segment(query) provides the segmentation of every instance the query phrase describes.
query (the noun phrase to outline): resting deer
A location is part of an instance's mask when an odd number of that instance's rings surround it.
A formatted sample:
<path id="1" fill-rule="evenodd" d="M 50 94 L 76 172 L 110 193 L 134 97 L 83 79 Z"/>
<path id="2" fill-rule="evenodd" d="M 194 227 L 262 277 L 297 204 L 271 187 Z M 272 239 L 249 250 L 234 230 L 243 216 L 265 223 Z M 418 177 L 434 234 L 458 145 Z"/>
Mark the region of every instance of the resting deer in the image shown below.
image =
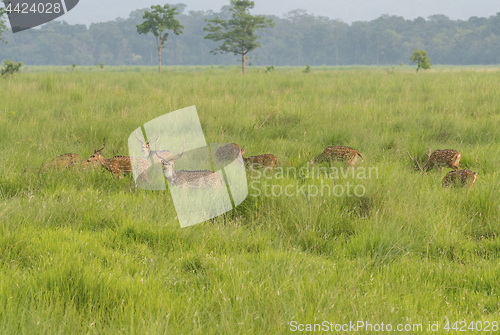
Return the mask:
<path id="1" fill-rule="evenodd" d="M 152 142 L 148 142 L 144 143 L 138 136 L 137 133 L 137 129 L 135 133 L 137 139 L 141 144 L 141 149 L 143 153 L 143 157 L 146 159 L 152 159 L 154 164 L 155 163 L 159 163 L 161 162 L 159 158 L 157 157 L 161 157 L 161 159 L 168 160 L 172 158 L 173 158 L 173 154 L 168 150 L 154 151 L 151 150 L 151 146 L 152 144 L 157 142 L 159 138 L 159 136 L 154 140 Z"/>
<path id="2" fill-rule="evenodd" d="M 165 176 L 169 183 L 177 187 L 183 187 L 196 189 L 207 188 L 217 188 L 224 187 L 224 183 L 222 178 L 219 174 L 209 170 L 188 171 L 184 170 L 174 171 L 174 162 L 182 157 L 185 146 L 185 142 L 183 149 L 179 156 L 166 160 L 157 155 L 163 166 Z"/>
<path id="3" fill-rule="evenodd" d="M 234 143 L 230 143 L 230 144 L 225 145 L 217 149 L 215 156 L 219 161 L 224 162 L 230 162 L 235 161 L 239 154 L 243 155 L 245 151 L 246 150 L 241 150 L 240 146 Z"/>
<path id="4" fill-rule="evenodd" d="M 275 156 L 271 154 L 263 154 L 265 155 L 252 156 L 247 158 L 243 157 L 245 167 L 250 168 L 258 168 L 256 169 L 264 168 L 268 168 L 272 171 L 275 166 L 276 166 L 278 162 L 278 158 Z"/>
<path id="5" fill-rule="evenodd" d="M 472 189 L 477 179 L 477 173 L 469 170 L 457 170 L 455 171 L 451 171 L 446 174 L 442 181 L 442 186 L 444 187 L 455 186 L 453 187 L 462 186 L 468 186 L 469 189 Z"/>
<path id="6" fill-rule="evenodd" d="M 428 146 L 428 153 L 425 154 L 429 157 L 421 168 L 417 160 L 417 155 L 414 159 L 407 150 L 407 153 L 409 156 L 416 164 L 417 168 L 421 171 L 427 171 L 434 167 L 437 175 L 439 166 L 441 169 L 441 174 L 445 166 L 455 170 L 459 170 L 459 164 L 461 156 L 460 152 L 451 149 L 439 150 L 435 150 L 432 154 L 430 149 Z"/>
<path id="7" fill-rule="evenodd" d="M 72 153 L 67 153 L 69 154 L 64 154 L 59 156 L 55 158 L 49 162 L 41 166 L 40 168 L 36 169 L 36 173 L 42 169 L 46 170 L 54 168 L 59 169 L 68 167 L 71 164 L 83 160 L 82 157 L 76 154 Z"/>
<path id="8" fill-rule="evenodd" d="M 86 161 L 90 163 L 96 161 L 103 167 L 112 173 L 115 178 L 121 176 L 125 173 L 132 173 L 133 171 L 131 159 L 135 159 L 139 173 L 139 175 L 143 175 L 147 182 L 149 180 L 147 176 L 147 171 L 151 165 L 149 161 L 143 158 L 138 157 L 120 156 L 116 156 L 112 158 L 107 159 L 103 157 L 101 152 L 104 148 L 106 144 L 105 138 L 102 146 L 99 150 L 94 150 L 94 154 Z"/>
<path id="9" fill-rule="evenodd" d="M 320 155 L 311 161 L 311 166 L 314 166 L 314 164 L 323 162 L 328 160 L 330 167 L 332 161 L 346 161 L 346 168 L 349 168 L 350 166 L 354 166 L 359 156 L 364 162 L 363 156 L 356 150 L 349 147 L 341 146 L 330 146 L 325 149 Z"/>
<path id="10" fill-rule="evenodd" d="M 100 167 L 100 166 L 99 162 L 95 161 L 88 162 L 88 160 L 83 160 L 79 161 L 76 161 L 71 163 L 66 167 L 69 169 L 75 169 L 83 171 L 92 170 Z"/>

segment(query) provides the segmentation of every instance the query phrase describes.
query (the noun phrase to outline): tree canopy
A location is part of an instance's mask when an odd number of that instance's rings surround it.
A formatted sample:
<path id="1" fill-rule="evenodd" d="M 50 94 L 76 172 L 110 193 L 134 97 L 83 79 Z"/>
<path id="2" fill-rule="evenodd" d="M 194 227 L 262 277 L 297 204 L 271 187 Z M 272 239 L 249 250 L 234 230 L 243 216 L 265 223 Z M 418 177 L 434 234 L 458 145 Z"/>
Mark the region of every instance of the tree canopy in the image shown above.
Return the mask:
<path id="1" fill-rule="evenodd" d="M 251 52 L 253 66 L 304 66 L 305 62 L 311 66 L 332 65 L 411 65 L 409 58 L 415 48 L 424 49 L 432 58 L 432 64 L 466 65 L 475 64 L 500 64 L 500 13 L 487 18 L 473 17 L 467 20 L 452 20 L 444 16 L 433 16 L 427 19 L 421 18 L 407 20 L 402 17 L 385 15 L 371 21 L 360 21 L 347 24 L 324 17 L 312 15 L 302 10 L 296 10 L 283 17 L 267 16 L 275 24 L 273 29 L 256 31 L 261 46 Z M 96 23 L 89 26 L 68 24 L 63 21 L 51 21 L 37 29 L 30 29 L 14 35 L 10 29 L 2 34 L 8 44 L 0 43 L 0 59 L 14 59 L 28 65 L 66 65 L 70 67 L 74 63 L 79 66 L 94 65 L 103 62 L 108 66 L 117 65 L 159 65 L 156 40 L 148 35 L 138 34 L 136 26 L 143 23 L 142 15 L 150 8 L 133 11 L 128 18 L 118 18 L 113 21 Z M 230 6 L 224 6 L 219 12 L 205 11 L 191 11 L 183 13 L 180 5 L 175 5 L 179 14 L 174 17 L 185 27 L 181 35 L 169 34 L 167 47 L 162 50 L 161 65 L 226 65 L 235 64 L 235 57 L 232 53 L 220 54 L 209 53 L 223 43 L 203 38 L 207 33 L 203 31 L 207 24 L 206 19 L 210 20 L 219 17 L 227 20 L 231 19 Z"/>
<path id="2" fill-rule="evenodd" d="M 431 61 L 428 57 L 427 52 L 424 50 L 414 49 L 413 53 L 410 58 L 411 63 L 417 63 L 417 72 L 421 69 L 430 69 L 431 67 Z"/>
<path id="3" fill-rule="evenodd" d="M 223 19 L 218 16 L 211 20 L 205 19 L 209 23 L 203 30 L 209 32 L 204 38 L 213 40 L 214 42 L 223 41 L 221 45 L 210 52 L 213 53 L 231 53 L 242 56 L 242 71 L 245 75 L 245 66 L 247 59 L 246 54 L 261 46 L 257 40 L 258 36 L 255 31 L 274 26 L 272 19 L 268 19 L 263 16 L 254 16 L 247 12 L 254 7 L 254 1 L 244 0 L 229 0 L 232 6 L 229 10 L 231 18 L 229 20 Z"/>
<path id="4" fill-rule="evenodd" d="M 164 6 L 156 5 L 151 6 L 152 11 L 145 11 L 142 17 L 145 21 L 141 24 L 136 26 L 138 34 L 146 34 L 151 32 L 155 37 L 158 51 L 159 63 L 159 73 L 161 73 L 161 49 L 163 48 L 168 36 L 168 31 L 173 31 L 177 35 L 181 34 L 184 27 L 173 16 L 180 14 L 176 11 L 176 7 L 171 8 L 167 3 Z"/>

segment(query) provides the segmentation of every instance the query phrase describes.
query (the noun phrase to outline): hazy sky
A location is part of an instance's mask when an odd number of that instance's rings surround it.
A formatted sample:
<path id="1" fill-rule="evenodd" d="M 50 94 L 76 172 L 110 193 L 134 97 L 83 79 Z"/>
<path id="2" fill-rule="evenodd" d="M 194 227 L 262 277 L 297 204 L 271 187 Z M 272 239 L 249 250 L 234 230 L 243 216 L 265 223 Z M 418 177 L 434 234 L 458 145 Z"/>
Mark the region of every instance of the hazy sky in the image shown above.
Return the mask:
<path id="1" fill-rule="evenodd" d="M 271 14 L 280 16 L 294 9 L 305 9 L 309 14 L 327 16 L 334 20 L 338 18 L 348 23 L 359 20 L 368 21 L 376 18 L 383 14 L 402 16 L 406 19 L 413 19 L 419 16 L 426 18 L 431 15 L 438 14 L 443 14 L 454 20 L 458 19 L 467 20 L 470 16 L 488 17 L 500 12 L 500 0 L 356 0 L 271 0 L 263 1 L 257 0 L 252 14 Z M 93 22 L 99 22 L 113 20 L 118 17 L 127 18 L 131 11 L 153 5 L 168 3 L 184 3 L 188 6 L 186 10 L 208 10 L 219 11 L 222 6 L 229 4 L 229 0 L 176 0 L 165 2 L 157 0 L 80 0 L 79 4 L 71 11 L 59 19 L 72 24 L 78 23 L 89 24 Z"/>

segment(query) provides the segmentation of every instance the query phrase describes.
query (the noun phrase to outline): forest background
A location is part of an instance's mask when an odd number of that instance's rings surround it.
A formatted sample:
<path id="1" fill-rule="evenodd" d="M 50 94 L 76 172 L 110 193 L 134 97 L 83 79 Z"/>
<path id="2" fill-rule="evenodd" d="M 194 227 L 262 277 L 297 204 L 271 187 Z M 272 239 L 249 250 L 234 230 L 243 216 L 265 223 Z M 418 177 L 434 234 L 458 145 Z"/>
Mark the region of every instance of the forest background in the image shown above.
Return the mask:
<path id="1" fill-rule="evenodd" d="M 373 21 L 358 21 L 347 24 L 338 19 L 334 20 L 327 17 L 309 14 L 304 10 L 298 9 L 289 12 L 281 17 L 266 15 L 275 22 L 275 27 L 259 33 L 261 47 L 250 53 L 251 65 L 267 66 L 342 65 L 387 65 L 410 64 L 409 58 L 414 48 L 425 49 L 434 64 L 461 65 L 490 65 L 500 63 L 500 12 L 488 18 L 471 17 L 467 20 L 452 20 L 444 15 L 433 15 L 425 19 L 420 17 L 409 21 L 400 16 L 383 15 Z M 52 21 L 37 29 L 32 29 L 15 34 L 8 30 L 3 35 L 8 44 L 0 44 L 0 59 L 11 59 L 21 61 L 27 65 L 94 65 L 101 63 L 108 65 L 158 65 L 156 41 L 151 34 L 139 35 L 135 26 L 143 22 L 142 15 L 148 8 L 132 11 L 128 18 L 92 24 L 88 27 L 83 24 L 70 25 L 63 21 Z M 185 28 L 182 35 L 169 34 L 162 56 L 162 65 L 237 65 L 238 57 L 231 54 L 215 55 L 210 53 L 218 44 L 204 38 L 205 19 L 211 19 L 218 15 L 223 18 L 229 18 L 229 6 L 222 7 L 220 12 L 208 11 L 185 11 L 186 5 L 176 4 L 180 14 L 176 17 Z"/>

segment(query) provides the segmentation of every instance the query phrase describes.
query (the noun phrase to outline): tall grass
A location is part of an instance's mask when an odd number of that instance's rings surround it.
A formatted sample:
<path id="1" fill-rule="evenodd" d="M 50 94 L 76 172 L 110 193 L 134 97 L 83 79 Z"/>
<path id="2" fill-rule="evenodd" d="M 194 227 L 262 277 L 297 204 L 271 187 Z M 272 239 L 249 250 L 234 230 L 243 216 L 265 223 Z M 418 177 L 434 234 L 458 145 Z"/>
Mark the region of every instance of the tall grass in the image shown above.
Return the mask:
<path id="1" fill-rule="evenodd" d="M 307 323 L 363 321 L 398 324 L 439 322 L 442 327 L 444 320 L 499 321 L 500 221 L 500 133 L 497 129 L 500 121 L 499 79 L 497 69 L 441 69 L 419 73 L 407 68 L 392 72 L 377 68 L 317 69 L 305 74 L 302 69 L 284 68 L 268 74 L 255 68 L 243 77 L 237 68 L 166 69 L 160 76 L 152 70 L 127 71 L 105 67 L 105 72 L 77 70 L 34 71 L 0 81 L 0 304 L 0 332 L 11 334 L 60 333 L 198 333 L 202 334 L 283 333 L 290 330 L 289 322 Z M 127 155 L 127 136 L 137 127 L 158 116 L 195 104 L 208 143 L 239 143 L 249 155 L 275 153 L 284 172 L 303 167 L 329 145 L 347 145 L 360 151 L 365 159 L 358 170 L 377 168 L 371 178 L 318 176 L 306 178 L 286 173 L 269 178 L 249 174 L 250 195 L 235 211 L 201 224 L 181 229 L 169 193 L 136 189 L 130 177 L 115 180 L 107 170 L 34 172 L 37 167 L 61 154 L 71 152 L 87 157 L 107 138 L 104 156 Z M 475 190 L 441 188 L 441 175 L 416 173 L 405 151 L 424 159 L 426 150 L 452 148 L 462 152 L 461 166 L 479 173 Z M 295 187 L 346 186 L 347 182 L 364 187 L 362 196 L 313 196 L 296 192 Z M 293 196 L 272 196 L 274 191 L 293 185 Z"/>

